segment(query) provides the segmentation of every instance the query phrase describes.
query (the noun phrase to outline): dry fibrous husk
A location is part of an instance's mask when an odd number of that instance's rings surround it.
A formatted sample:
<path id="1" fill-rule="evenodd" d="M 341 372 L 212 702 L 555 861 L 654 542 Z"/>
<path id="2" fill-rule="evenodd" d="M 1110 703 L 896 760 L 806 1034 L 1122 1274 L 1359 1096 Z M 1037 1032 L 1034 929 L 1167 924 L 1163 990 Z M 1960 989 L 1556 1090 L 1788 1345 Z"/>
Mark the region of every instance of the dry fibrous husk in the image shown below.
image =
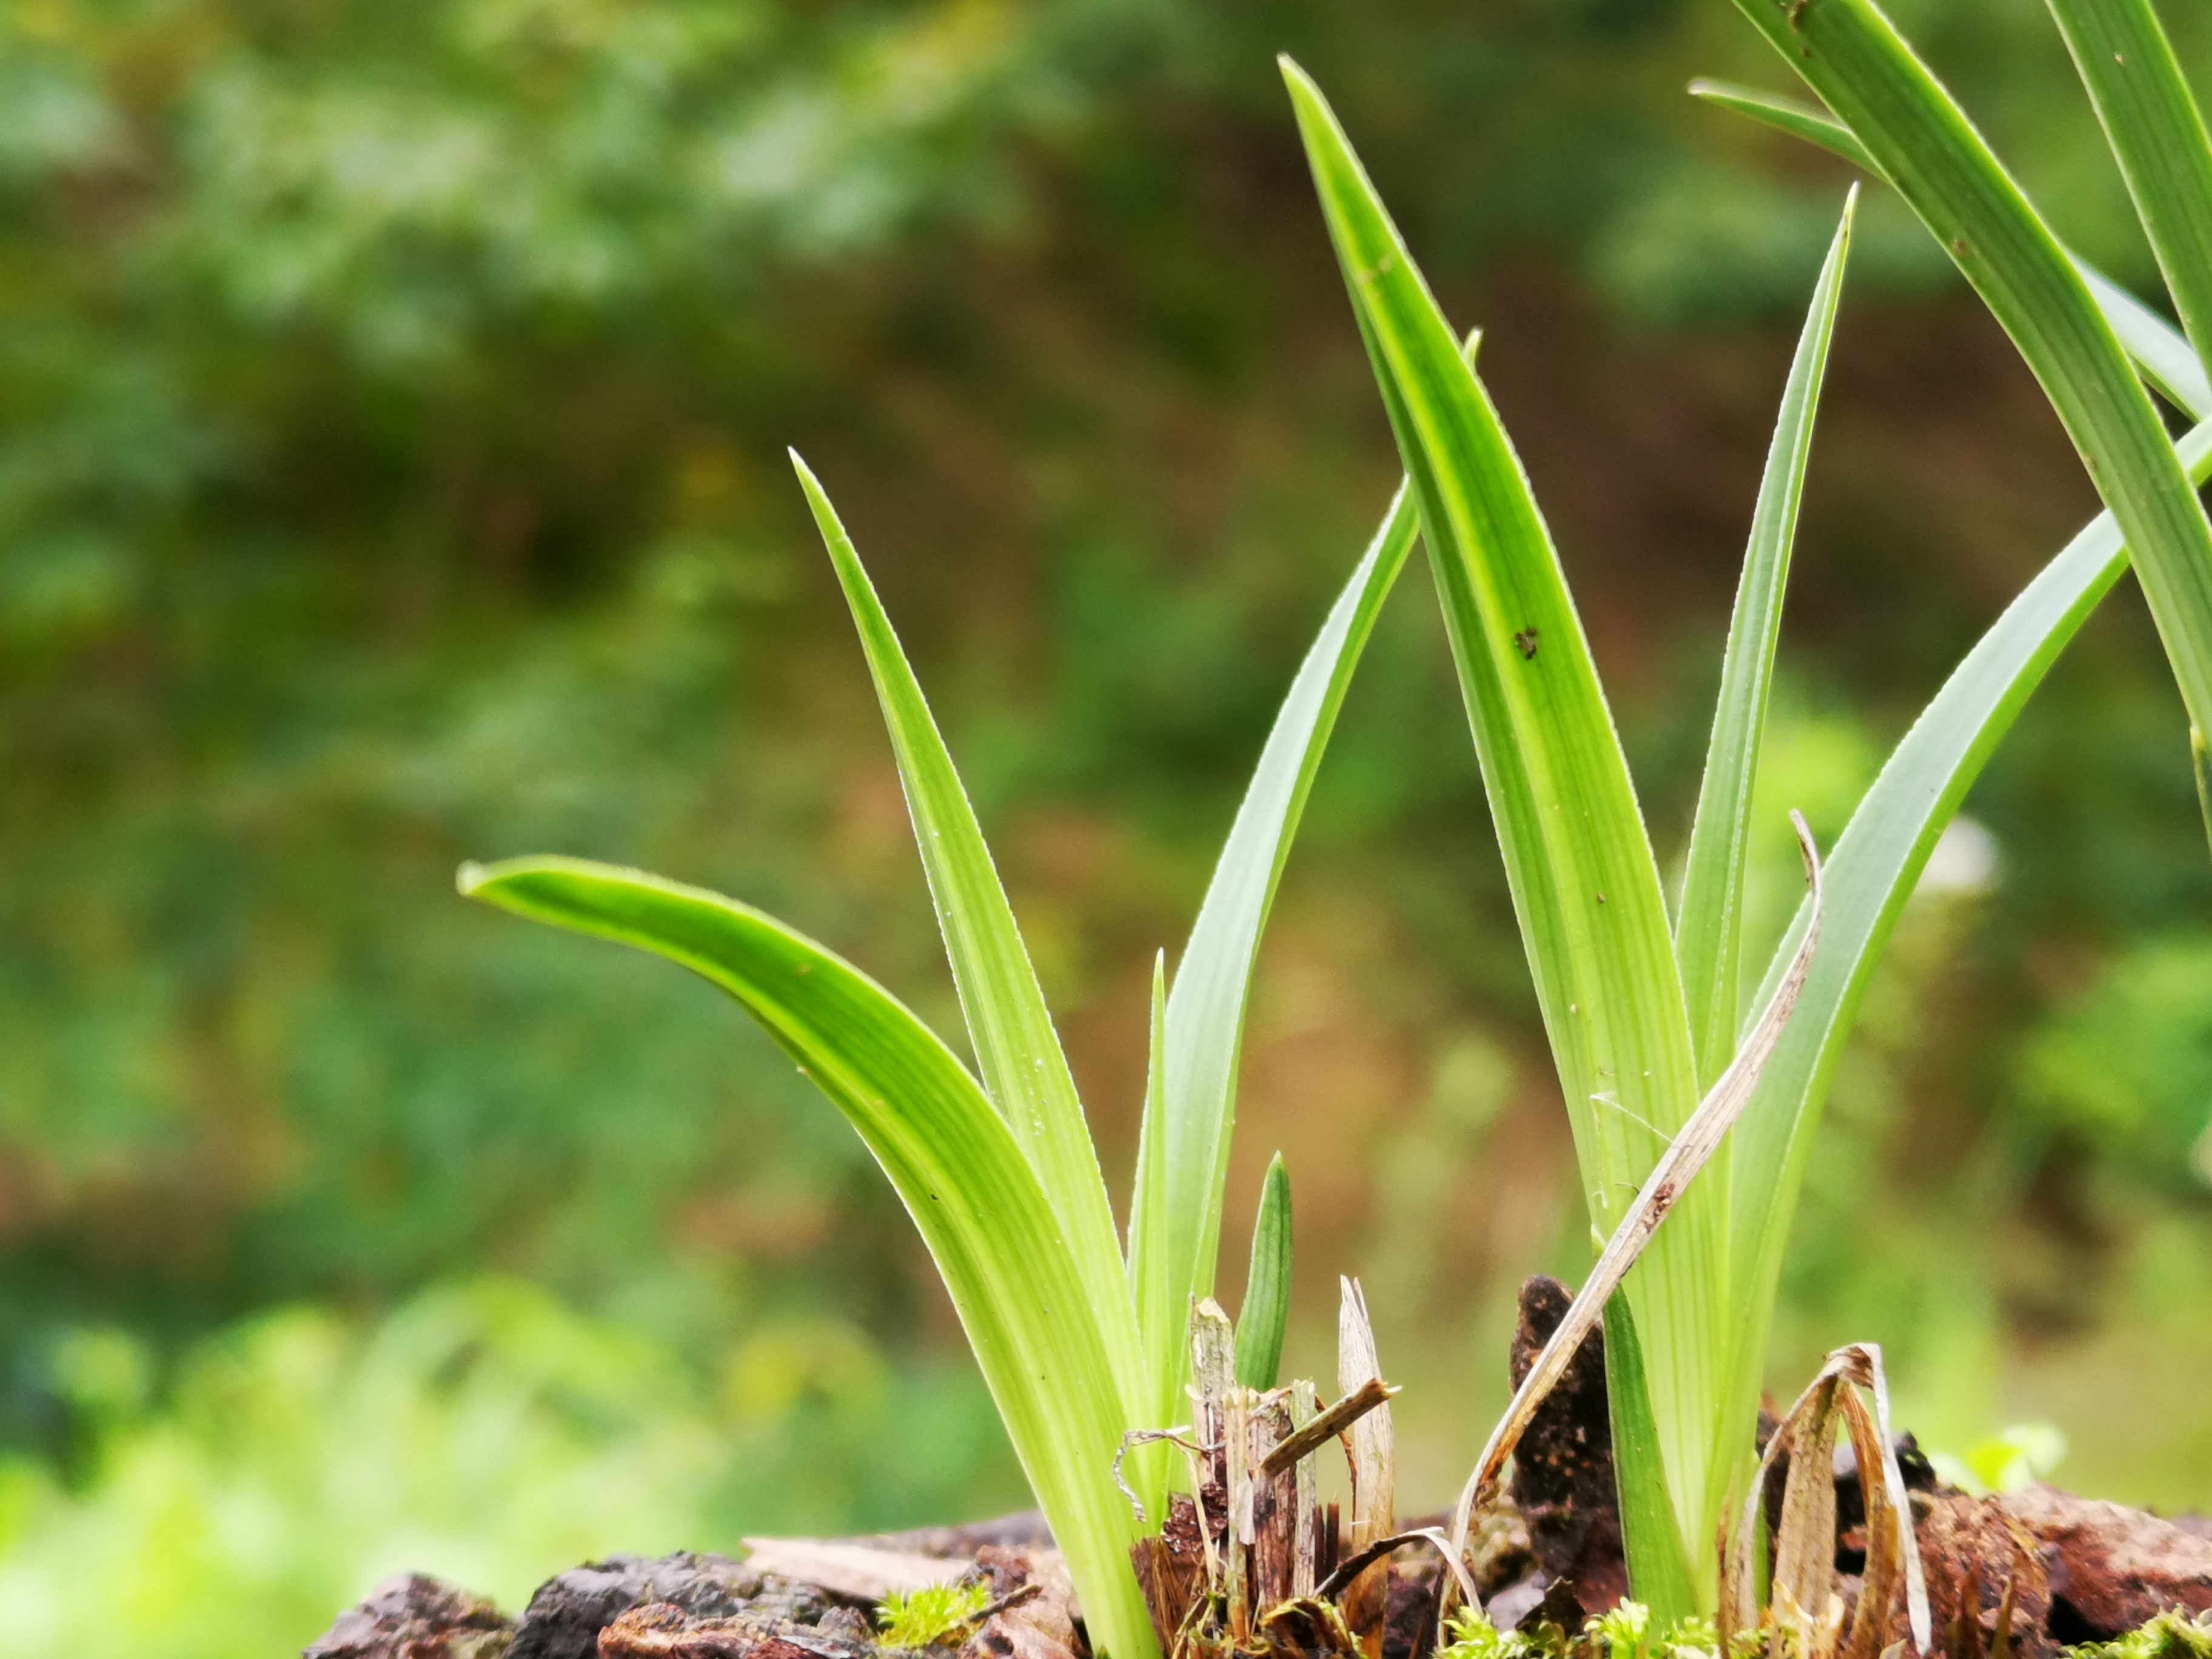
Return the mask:
<path id="1" fill-rule="evenodd" d="M 1932 1625 L 1908 1497 L 1889 1425 L 1887 1389 L 1879 1349 L 1870 1344 L 1836 1349 L 1770 1438 L 1741 1519 L 1727 1549 L 1723 1606 L 1726 1620 L 1738 1629 L 1769 1629 L 1771 1659 L 1783 1659 L 1785 1638 L 1795 1639 L 1801 1659 L 1874 1659 L 1886 1647 L 1890 1602 L 1901 1593 L 1912 1642 L 1921 1654 L 1931 1651 Z M 1844 1639 L 1844 1597 L 1836 1583 L 1837 1508 L 1832 1456 L 1839 1431 L 1848 1433 L 1855 1452 L 1865 1512 L 1865 1564 L 1847 1645 Z M 1786 1452 L 1790 1460 L 1781 1519 L 1774 1539 L 1771 1594 L 1765 1608 L 1757 1600 L 1757 1545 L 1766 1477 Z M 1873 1395 L 1872 1412 L 1859 1395 L 1861 1388 Z"/>

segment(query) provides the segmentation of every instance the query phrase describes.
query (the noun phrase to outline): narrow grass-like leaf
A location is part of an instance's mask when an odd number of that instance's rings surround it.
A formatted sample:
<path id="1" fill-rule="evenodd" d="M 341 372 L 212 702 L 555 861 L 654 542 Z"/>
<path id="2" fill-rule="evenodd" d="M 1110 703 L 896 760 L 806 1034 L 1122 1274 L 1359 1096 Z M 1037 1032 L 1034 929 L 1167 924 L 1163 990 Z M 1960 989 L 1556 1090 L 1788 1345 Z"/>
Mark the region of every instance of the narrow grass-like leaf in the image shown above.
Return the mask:
<path id="1" fill-rule="evenodd" d="M 1663 1482 L 1634 1477 L 1633 1471 L 1656 1466 L 1662 1455 L 1660 1431 L 1648 1384 L 1650 1368 L 1628 1296 L 1610 1297 L 1604 1305 L 1606 1374 L 1625 1558 L 1634 1595 L 1647 1607 L 1698 1608 L 1705 1605 L 1690 1567 L 1691 1556 Z"/>
<path id="2" fill-rule="evenodd" d="M 1698 1100 L 1694 1058 L 1658 873 L 1621 751 L 1556 554 L 1496 413 L 1318 89 L 1287 59 L 1284 69 L 1333 241 L 1419 508 L 1497 832 L 1572 1125 L 1594 1225 L 1604 1236 Z M 1707 1478 L 1725 1272 L 1725 1182 L 1707 1182 L 1691 1195 L 1628 1285 L 1654 1360 L 1650 1379 L 1666 1470 L 1623 1468 L 1625 1484 L 1664 1478 L 1685 1537 L 1711 1536 L 1722 1494 Z M 1693 1610 L 1654 1607 L 1662 1618 Z"/>
<path id="3" fill-rule="evenodd" d="M 1755 1398 L 1783 1254 L 1826 1091 L 1874 966 L 1939 836 L 2031 692 L 2130 561 L 2118 524 L 2108 511 L 2087 526 L 2023 590 L 1960 663 L 1893 752 L 1833 848 L 1826 865 L 1823 934 L 1796 1013 L 1734 1137 L 1734 1173 L 1745 1189 L 1769 1195 L 1738 1212 L 1734 1253 L 1742 1317 L 1730 1336 L 1737 1386 Z M 2197 426 L 2176 446 L 2189 477 L 2198 484 L 2212 475 L 2212 422 Z M 1793 956 L 1809 914 L 1802 908 L 1770 968 L 1762 994 L 1769 994 Z"/>
<path id="4" fill-rule="evenodd" d="M 1701 1082 L 1709 1083 L 1727 1069 L 1736 1047 L 1741 1020 L 1741 896 L 1752 826 L 1752 806 L 1788 575 L 1814 422 L 1849 253 L 1856 190 L 1854 185 L 1820 273 L 1789 375 L 1753 515 L 1753 526 L 1728 635 L 1716 714 L 1687 856 L 1675 940 Z"/>
<path id="5" fill-rule="evenodd" d="M 1739 1050 L 1651 1171 L 1495 1427 L 1457 1502 L 1452 1533 L 1455 1556 L 1464 1545 L 1473 1512 L 1492 1492 L 1506 1462 L 1539 1407 L 1601 1320 L 1607 1323 L 1608 1387 L 1621 1389 L 1623 1440 L 1632 1441 L 1656 1433 L 1644 1384 L 1646 1365 L 1626 1299 L 1614 1295 L 1635 1261 L 1717 1152 L 1747 1103 L 1795 1009 L 1818 945 L 1823 894 L 1818 853 L 1802 818 L 1792 813 L 1810 883 L 1810 920 L 1786 974 Z M 1622 1522 L 1632 1585 L 1663 1601 L 1689 1602 L 1694 1595 L 1682 1534 L 1663 1504 L 1663 1488 L 1625 1486 L 1620 1491 Z"/>
<path id="6" fill-rule="evenodd" d="M 1947 250 L 2014 342 L 2045 392 L 2126 539 L 2194 726 L 2212 730 L 2212 526 L 2117 337 L 2062 248 L 1964 115 L 1871 0 L 1737 0 L 1738 6 L 1844 125 Z"/>
<path id="7" fill-rule="evenodd" d="M 1246 1291 L 1236 1329 L 1236 1369 L 1238 1383 L 1248 1389 L 1262 1391 L 1274 1389 L 1286 1329 L 1292 1268 L 1292 1237 L 1290 1183 L 1282 1155 L 1277 1152 L 1266 1172 L 1253 1234 Z"/>
<path id="8" fill-rule="evenodd" d="M 1879 177 L 1884 176 L 1880 167 L 1847 127 L 1826 111 L 1796 99 L 1715 79 L 1701 77 L 1692 81 L 1687 90 L 1699 100 L 1740 114 L 1826 149 Z"/>
<path id="9" fill-rule="evenodd" d="M 1463 1490 L 1455 1516 L 1455 1534 L 1462 1537 L 1472 1512 L 1492 1491 L 1504 1463 L 1542 1402 L 1568 1368 L 1626 1274 L 1716 1152 L 1747 1105 L 1794 1012 L 1818 945 L 1823 894 L 1818 853 L 1802 817 L 1792 813 L 1810 884 L 1808 921 L 1784 976 L 1746 1041 L 1650 1174 L 1501 1417 Z"/>
<path id="10" fill-rule="evenodd" d="M 1036 1174 L 1065 1232 L 1090 1298 L 1096 1304 L 1127 1303 L 1129 1293 L 1109 1200 L 1073 1078 L 1014 917 L 963 787 L 902 649 L 845 529 L 813 473 L 794 451 L 791 459 L 850 607 L 882 707 L 939 921 L 985 1085 Z M 1116 1340 L 1109 1355 L 1132 1413 L 1144 1398 L 1139 1346 Z M 1119 1320 L 1108 1327 L 1118 1338 L 1135 1327 Z"/>
<path id="11" fill-rule="evenodd" d="M 2202 732 L 2192 730 L 2191 736 L 2191 754 L 2201 814 L 2207 828 L 2208 843 L 2212 843 L 2212 749 Z"/>
<path id="12" fill-rule="evenodd" d="M 1109 1346 L 1134 1340 L 1126 1299 L 1094 1305 L 1043 1186 L 1008 1127 L 953 1054 L 894 998 L 842 958 L 768 916 L 723 896 L 636 872 L 566 858 L 530 858 L 462 870 L 461 891 L 526 916 L 656 952 L 693 970 L 732 995 L 793 1059 L 859 1132 L 895 1186 L 930 1249 L 1035 1492 L 1069 1564 L 1095 1642 L 1115 1659 L 1153 1659 L 1158 1646 L 1127 1558 L 1136 1524 L 1110 1474 L 1126 1423 Z"/>
<path id="13" fill-rule="evenodd" d="M 1419 529 L 1417 509 L 1402 488 L 1305 656 L 1280 708 L 1228 837 L 1168 994 L 1157 1103 L 1149 1103 L 1140 1135 L 1139 1170 L 1132 1203 L 1128 1266 L 1150 1375 L 1146 1408 L 1157 1426 L 1178 1420 L 1188 1365 L 1184 1336 L 1191 1299 L 1212 1293 L 1235 1103 L 1235 1079 L 1247 997 L 1261 935 L 1298 820 L 1351 677 Z"/>
<path id="14" fill-rule="evenodd" d="M 2212 416 L 2212 383 L 2195 350 L 2166 320 L 2078 257 L 2069 254 L 2075 269 L 2124 348 L 2149 381 L 2196 421 Z M 1698 79 L 1690 84 L 1692 95 L 1821 147 L 1881 179 L 1882 171 L 1849 129 L 1828 112 L 1797 100 L 1714 80 Z"/>
<path id="15" fill-rule="evenodd" d="M 2050 5 L 2106 131 L 2188 337 L 2202 361 L 2212 349 L 2212 138 L 2150 0 L 2050 0 Z"/>

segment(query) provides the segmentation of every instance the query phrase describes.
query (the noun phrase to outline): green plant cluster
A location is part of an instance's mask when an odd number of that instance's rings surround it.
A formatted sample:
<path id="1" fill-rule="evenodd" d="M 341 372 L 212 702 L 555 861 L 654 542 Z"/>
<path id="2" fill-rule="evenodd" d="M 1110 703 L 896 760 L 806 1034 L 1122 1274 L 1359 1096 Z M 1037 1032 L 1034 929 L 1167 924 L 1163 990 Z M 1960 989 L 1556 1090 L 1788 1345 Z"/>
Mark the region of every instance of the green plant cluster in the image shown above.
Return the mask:
<path id="1" fill-rule="evenodd" d="M 9 1532 L 14 1583 L 69 1582 L 49 1536 L 110 1521 L 153 1560 L 217 1530 L 228 1436 L 192 1404 L 204 1354 L 246 1341 L 271 1309 L 307 1301 L 334 1329 L 404 1322 L 424 1284 L 494 1262 L 554 1287 L 592 1328 L 643 1334 L 708 1392 L 802 1415 L 865 1373 L 940 1391 L 964 1467 L 902 1484 L 896 1413 L 858 1408 L 803 1443 L 838 1473 L 818 1514 L 781 1520 L 769 1484 L 702 1521 L 703 1538 L 933 1519 L 1018 1490 L 978 1386 L 944 1370 L 948 1326 L 861 1150 L 700 988 L 469 915 L 447 885 L 452 863 L 553 844 L 674 870 L 756 896 L 848 947 L 951 1030 L 872 711 L 781 470 L 793 435 L 873 533 L 877 574 L 908 630 L 1097 1091 L 1105 1139 L 1126 1150 L 1141 1082 L 1097 1060 L 1141 1027 L 1143 963 L 1175 938 L 1276 700 L 1394 468 L 1311 221 L 1267 57 L 1285 45 L 1328 85 L 1453 312 L 1482 316 L 1607 672 L 1672 883 L 1717 636 L 1786 341 L 1844 176 L 1680 95 L 1692 73 L 1764 74 L 1758 45 L 1724 13 L 1688 0 L 1563 0 L 1520 7 L 620 4 L 619 0 L 11 0 L 0 7 L 0 1433 L 29 1459 L 46 1534 Z M 1924 1439 L 1965 1449 L 2024 1409 L 2066 1419 L 2084 1485 L 2172 1504 L 2212 1480 L 2202 1391 L 2208 888 L 2155 637 L 2122 592 L 2092 622 L 1992 763 L 1869 989 L 1815 1155 L 1778 1314 L 1777 1380 L 1802 1375 L 1836 1332 L 1882 1335 Z M 1395 1373 L 1501 1389 L 1499 1285 L 1583 1258 L 1583 1223 L 1480 1184 L 1558 1107 L 1431 631 L 1404 604 L 1316 786 L 1305 861 L 1285 892 L 1279 1003 L 1267 1008 L 1266 1110 L 1356 1126 L 1300 1224 L 1324 1259 L 1361 1269 Z M 1798 564 L 1790 659 L 1776 683 L 1759 816 L 1801 805 L 1826 845 L 1923 700 L 2039 556 L 2085 514 L 2033 398 L 1944 295 L 1942 250 L 1879 191 L 1861 220 L 1847 337 L 1868 340 Z M 2141 293 L 2157 280 L 2091 115 L 2033 6 L 1966 0 L 1900 10 L 2069 246 Z M 131 1373 L 132 1443 L 210 1473 L 155 1511 L 86 1378 Z M 343 1508 L 312 1454 L 241 1510 L 292 1521 Z M 1751 932 L 1778 933 L 1796 872 L 1778 838 L 1754 853 Z M 2095 1408 L 2099 1376 L 2139 1379 L 2145 1419 L 2184 1425 L 2154 1448 Z M 288 1599 L 289 1623 L 256 1650 L 303 1641 L 343 1589 Z M 2209 60 L 2194 10 L 2169 18 L 2194 73 Z M 152 1569 L 143 1604 L 185 1606 L 187 1581 Z"/>

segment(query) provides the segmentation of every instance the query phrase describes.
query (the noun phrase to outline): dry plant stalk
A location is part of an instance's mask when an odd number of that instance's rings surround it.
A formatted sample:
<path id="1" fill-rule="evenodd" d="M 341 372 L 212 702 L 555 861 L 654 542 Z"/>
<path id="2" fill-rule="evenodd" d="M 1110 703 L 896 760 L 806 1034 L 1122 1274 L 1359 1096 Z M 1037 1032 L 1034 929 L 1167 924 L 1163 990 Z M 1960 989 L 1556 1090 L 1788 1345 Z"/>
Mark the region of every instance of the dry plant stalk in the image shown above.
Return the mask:
<path id="1" fill-rule="evenodd" d="M 1395 1437 L 1389 1406 L 1382 1405 L 1358 1419 L 1350 1429 L 1352 1455 L 1353 1512 L 1350 1543 L 1352 1553 L 1360 1553 L 1395 1533 Z M 1361 1288 L 1354 1279 L 1341 1279 L 1339 1330 L 1339 1388 L 1347 1398 L 1382 1379 L 1372 1329 Z M 1389 1566 L 1386 1557 L 1366 1570 L 1348 1587 L 1343 1599 L 1346 1622 L 1359 1636 L 1368 1659 L 1381 1659 L 1383 1616 L 1387 1607 Z"/>
<path id="2" fill-rule="evenodd" d="M 1139 1539 L 1130 1553 L 1156 1636 L 1172 1659 L 1225 1659 L 1228 1655 L 1332 1655 L 1334 1659 L 1380 1659 L 1391 1551 L 1417 1540 L 1444 1546 L 1441 1531 L 1393 1534 L 1394 1454 L 1387 1402 L 1399 1390 L 1380 1377 L 1372 1333 L 1357 1285 L 1346 1280 L 1340 1331 L 1343 1397 L 1324 1408 L 1310 1380 L 1266 1390 L 1243 1387 L 1235 1377 L 1233 1325 L 1211 1298 L 1194 1303 L 1190 1317 L 1192 1429 L 1135 1431 L 1127 1442 L 1172 1441 L 1188 1455 L 1195 1492 L 1175 1496 L 1160 1533 Z M 1345 1449 L 1355 1493 L 1351 1532 L 1340 1541 L 1336 1506 L 1319 1504 L 1314 1456 L 1334 1442 Z"/>

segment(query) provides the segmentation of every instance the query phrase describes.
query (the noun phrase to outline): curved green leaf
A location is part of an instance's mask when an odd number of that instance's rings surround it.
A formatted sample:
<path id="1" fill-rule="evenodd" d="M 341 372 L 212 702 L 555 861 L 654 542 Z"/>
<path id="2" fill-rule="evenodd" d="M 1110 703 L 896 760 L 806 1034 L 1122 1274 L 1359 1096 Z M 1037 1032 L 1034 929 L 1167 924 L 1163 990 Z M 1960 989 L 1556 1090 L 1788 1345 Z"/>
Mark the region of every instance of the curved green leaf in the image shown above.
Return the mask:
<path id="1" fill-rule="evenodd" d="M 2129 553 L 2113 515 L 2106 512 L 2082 530 L 2016 598 L 1950 676 L 1889 757 L 1826 860 L 1822 936 L 1796 1012 L 1735 1134 L 1735 1176 L 1747 1190 L 1771 1194 L 1764 1204 L 1743 1206 L 1735 1218 L 1739 1293 L 1746 1316 L 1734 1334 L 1732 1364 L 1741 1386 L 1755 1391 L 1789 1229 L 1828 1087 L 1874 966 L 1937 841 L 1996 744 L 2057 655 L 2129 565 Z M 2199 483 L 2212 477 L 2212 422 L 2197 426 L 2176 447 L 2189 478 Z M 1767 972 L 1761 1003 L 1779 982 L 1810 914 L 1802 907 Z"/>
<path id="2" fill-rule="evenodd" d="M 1235 1080 L 1247 998 L 1262 929 L 1307 796 L 1358 660 L 1412 544 L 1419 520 L 1403 488 L 1330 611 L 1285 696 L 1228 836 L 1169 992 L 1158 1054 L 1158 1110 L 1147 1104 L 1129 1228 L 1129 1267 L 1150 1371 L 1149 1410 L 1156 1427 L 1179 1420 L 1188 1361 L 1185 1335 L 1191 1299 L 1212 1293 L 1235 1108 Z"/>
<path id="3" fill-rule="evenodd" d="M 851 609 L 884 716 L 942 933 L 985 1085 L 1036 1173 L 1058 1217 L 1092 1304 L 1128 1305 L 1129 1292 L 1106 1188 L 1074 1083 L 1021 935 L 968 797 L 917 681 L 848 536 L 815 476 L 794 451 L 791 459 Z M 1101 1323 L 1109 1335 L 1109 1356 L 1132 1417 L 1144 1397 L 1141 1362 L 1133 1321 L 1115 1319 Z"/>
<path id="4" fill-rule="evenodd" d="M 1870 0 L 1737 0 L 1738 6 L 1844 125 L 1947 250 L 2017 345 L 2067 429 L 2128 544 L 2194 725 L 2212 731 L 2212 526 L 2113 330 L 2062 248 L 1954 101 Z"/>
<path id="5" fill-rule="evenodd" d="M 1753 527 L 1729 631 L 1716 715 L 1689 847 L 1674 941 L 1702 1083 L 1709 1086 L 1729 1066 L 1736 1049 L 1741 1018 L 1741 897 L 1758 767 L 1787 580 L 1814 426 L 1849 252 L 1856 190 L 1854 186 L 1820 273 L 1789 375 L 1753 515 Z"/>
<path id="6" fill-rule="evenodd" d="M 1096 1643 L 1117 1659 L 1155 1659 L 1158 1646 L 1127 1559 L 1137 1526 L 1110 1473 L 1127 1424 L 1109 1352 L 1110 1340 L 1134 1340 L 1111 1323 L 1128 1319 L 1126 1302 L 1094 1306 L 1046 1192 L 1009 1128 L 953 1054 L 893 997 L 842 958 L 768 916 L 730 899 L 638 872 L 565 858 L 531 858 L 462 869 L 461 892 L 526 916 L 660 954 L 713 981 L 741 1003 L 852 1123 L 890 1177 L 932 1252 L 1034 1490 L 1066 1558 Z"/>
<path id="7" fill-rule="evenodd" d="M 2212 139 L 2150 0 L 2049 0 L 2052 12 L 2106 133 L 2189 339 L 2202 361 L 2212 349 Z"/>
<path id="8" fill-rule="evenodd" d="M 1693 97 L 1742 115 L 1823 148 L 1880 178 L 1884 176 L 1881 167 L 1847 127 L 1826 111 L 1796 99 L 1702 76 L 1691 82 L 1687 90 Z"/>
<path id="9" fill-rule="evenodd" d="M 1613 726 L 1550 538 L 1495 411 L 1318 89 L 1286 58 L 1284 69 L 1328 223 L 1419 510 L 1492 814 L 1567 1105 L 1595 1229 L 1603 1237 L 1698 1100 L 1695 1060 L 1657 870 Z M 1684 1540 L 1713 1536 L 1726 1484 L 1710 1478 L 1726 1284 L 1726 1170 L 1716 1169 L 1687 1195 L 1628 1282 L 1645 1346 L 1664 1472 L 1622 1466 L 1624 1485 L 1665 1480 Z M 1686 1552 L 1709 1602 L 1717 1572 L 1703 1545 Z M 1675 1618 L 1694 1608 L 1655 1607 L 1656 1616 Z"/>
<path id="10" fill-rule="evenodd" d="M 2121 343 L 2147 379 L 2195 421 L 2212 417 L 2212 380 L 2192 346 L 2162 318 L 2076 256 L 2068 256 Z M 1714 80 L 1698 79 L 1690 83 L 1691 94 L 1821 147 L 1881 179 L 1882 172 L 1850 131 L 1826 112 L 1796 100 Z"/>

